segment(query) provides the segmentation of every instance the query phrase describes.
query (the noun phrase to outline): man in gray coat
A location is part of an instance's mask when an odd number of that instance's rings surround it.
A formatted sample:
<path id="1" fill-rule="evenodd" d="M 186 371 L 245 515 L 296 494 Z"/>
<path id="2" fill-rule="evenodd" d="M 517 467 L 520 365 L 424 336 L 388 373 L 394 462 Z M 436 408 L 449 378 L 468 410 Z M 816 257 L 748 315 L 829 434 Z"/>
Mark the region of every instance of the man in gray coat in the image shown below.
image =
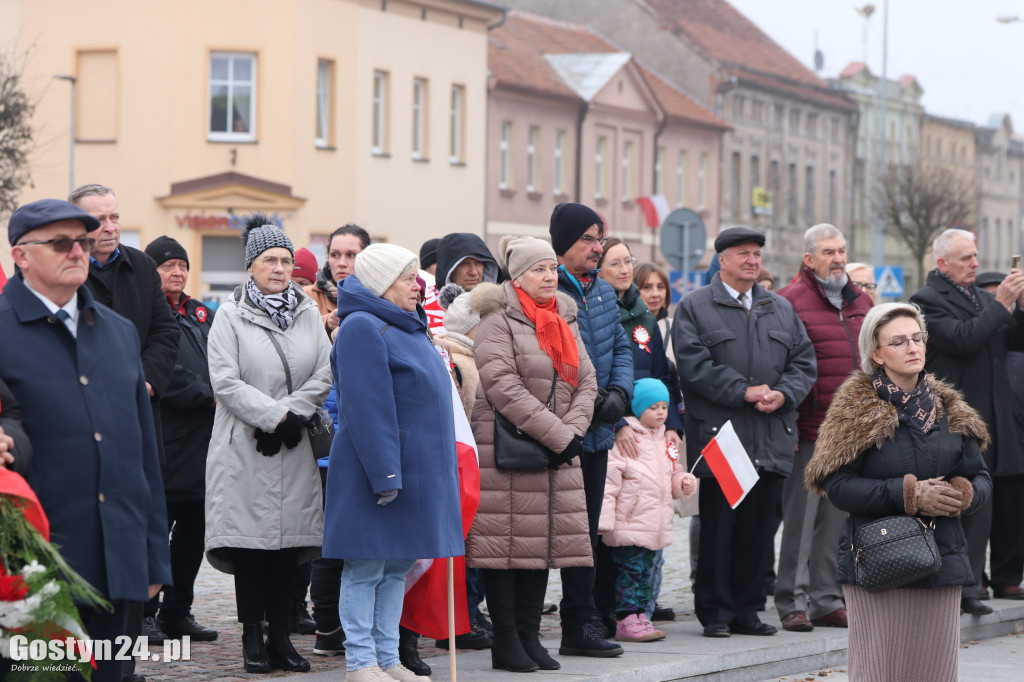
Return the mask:
<path id="1" fill-rule="evenodd" d="M 771 561 L 775 513 L 785 478 L 790 474 L 797 442 L 797 407 L 811 390 L 817 376 L 814 349 L 790 302 L 756 284 L 765 236 L 746 227 L 723 229 L 714 243 L 721 269 L 710 284 L 686 296 L 675 311 L 673 342 L 686 410 L 685 424 L 688 461 L 696 462 L 705 446 L 729 420 L 759 475 L 759 480 L 734 510 L 705 462 L 701 460 L 694 473 L 703 480 L 698 498 L 702 528 L 695 587 L 695 612 L 707 637 L 727 637 L 732 634 L 773 635 L 777 628 L 759 620 L 756 609 L 766 600 L 764 579 Z"/>

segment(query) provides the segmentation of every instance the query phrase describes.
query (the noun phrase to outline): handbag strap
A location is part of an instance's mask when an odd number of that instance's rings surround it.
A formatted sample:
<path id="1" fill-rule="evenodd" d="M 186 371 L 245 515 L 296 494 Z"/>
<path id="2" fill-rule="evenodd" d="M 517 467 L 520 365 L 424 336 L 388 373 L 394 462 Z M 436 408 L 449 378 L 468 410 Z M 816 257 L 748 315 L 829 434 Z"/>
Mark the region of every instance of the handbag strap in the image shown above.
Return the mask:
<path id="1" fill-rule="evenodd" d="M 278 341 L 270 330 L 262 326 L 275 348 L 281 361 L 284 370 L 289 394 L 293 393 L 293 387 L 290 369 L 282 348 Z"/>

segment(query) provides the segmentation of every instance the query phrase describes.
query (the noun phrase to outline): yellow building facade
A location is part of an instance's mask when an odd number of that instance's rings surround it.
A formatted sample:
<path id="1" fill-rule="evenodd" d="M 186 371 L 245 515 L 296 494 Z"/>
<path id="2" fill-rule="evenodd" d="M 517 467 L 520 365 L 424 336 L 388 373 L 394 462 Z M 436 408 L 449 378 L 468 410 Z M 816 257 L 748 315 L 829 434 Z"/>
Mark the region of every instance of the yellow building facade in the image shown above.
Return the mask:
<path id="1" fill-rule="evenodd" d="M 374 237 L 418 250 L 423 240 L 455 231 L 482 233 L 485 217 L 484 183 L 488 26 L 501 19 L 501 11 L 488 3 L 471 0 L 284 0 L 259 4 L 240 0 L 145 2 L 102 0 L 85 5 L 67 0 L 0 0 L 0 49 L 22 61 L 23 86 L 36 106 L 31 167 L 33 186 L 24 188 L 19 204 L 46 197 L 66 198 L 70 184 L 98 183 L 112 187 L 118 196 L 124 243 L 142 248 L 159 235 L 171 235 L 185 246 L 191 260 L 190 294 L 215 297 L 242 280 L 241 216 L 263 210 L 282 226 L 298 247 L 309 246 L 323 265 L 327 234 L 350 221 L 364 226 Z M 10 254 L 5 249 L 0 260 L 10 273 Z"/>

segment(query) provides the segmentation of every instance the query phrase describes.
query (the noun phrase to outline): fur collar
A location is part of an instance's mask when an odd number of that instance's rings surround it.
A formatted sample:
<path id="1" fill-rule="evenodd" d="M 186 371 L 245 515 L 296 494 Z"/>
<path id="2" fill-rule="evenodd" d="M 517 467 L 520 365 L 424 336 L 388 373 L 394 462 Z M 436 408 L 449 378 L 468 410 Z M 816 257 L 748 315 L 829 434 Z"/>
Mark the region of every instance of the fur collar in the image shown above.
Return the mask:
<path id="1" fill-rule="evenodd" d="M 880 447 L 884 442 L 893 438 L 898 424 L 898 412 L 895 406 L 879 398 L 871 383 L 870 375 L 857 370 L 842 384 L 832 401 L 818 435 L 813 456 L 805 470 L 805 485 L 812 490 L 824 495 L 823 483 L 827 477 L 842 467 L 854 461 L 859 455 L 873 446 Z M 968 405 L 959 392 L 949 385 L 927 373 L 926 378 L 935 393 L 937 417 L 947 412 L 950 432 L 971 437 L 978 441 L 981 452 L 988 448 L 989 439 L 987 427 L 976 411 Z"/>
<path id="2" fill-rule="evenodd" d="M 469 306 L 482 317 L 489 313 L 506 309 L 518 310 L 521 314 L 522 309 L 517 296 L 514 295 L 511 282 L 506 282 L 501 285 L 484 282 L 475 286 L 469 295 Z M 570 296 L 559 290 L 556 295 L 559 315 L 570 322 L 575 320 L 578 309 L 576 303 Z"/>

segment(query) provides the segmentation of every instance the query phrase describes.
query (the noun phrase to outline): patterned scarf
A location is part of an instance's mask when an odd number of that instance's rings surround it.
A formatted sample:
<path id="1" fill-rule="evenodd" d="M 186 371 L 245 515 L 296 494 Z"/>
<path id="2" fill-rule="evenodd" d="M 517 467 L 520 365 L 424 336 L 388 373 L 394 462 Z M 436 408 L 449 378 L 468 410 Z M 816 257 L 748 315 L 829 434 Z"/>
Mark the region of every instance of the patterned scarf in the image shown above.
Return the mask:
<path id="1" fill-rule="evenodd" d="M 543 305 L 537 303 L 527 294 L 519 288 L 515 288 L 524 313 L 535 326 L 537 339 L 541 349 L 550 357 L 556 370 L 561 378 L 575 387 L 578 383 L 579 353 L 573 333 L 567 322 L 557 312 L 557 298 L 553 298 Z"/>
<path id="2" fill-rule="evenodd" d="M 327 296 L 329 300 L 335 303 L 337 302 L 337 285 L 331 278 L 331 273 L 329 263 L 323 266 L 317 273 L 315 286 Z"/>
<path id="3" fill-rule="evenodd" d="M 930 431 L 936 419 L 935 395 L 930 385 L 922 372 L 918 384 L 912 392 L 906 392 L 891 381 L 881 366 L 872 376 L 872 385 L 881 399 L 889 402 L 900 410 L 925 433 Z"/>
<path id="4" fill-rule="evenodd" d="M 264 295 L 259 289 L 251 277 L 246 282 L 246 293 L 252 303 L 267 314 L 274 323 L 282 330 L 287 330 L 293 322 L 293 314 L 298 302 L 295 293 L 290 285 L 283 293 L 269 295 Z"/>
<path id="5" fill-rule="evenodd" d="M 979 301 L 971 286 L 963 287 L 954 282 L 947 274 L 940 271 L 935 271 L 968 299 L 972 303 L 976 310 L 981 310 L 980 302 Z"/>

